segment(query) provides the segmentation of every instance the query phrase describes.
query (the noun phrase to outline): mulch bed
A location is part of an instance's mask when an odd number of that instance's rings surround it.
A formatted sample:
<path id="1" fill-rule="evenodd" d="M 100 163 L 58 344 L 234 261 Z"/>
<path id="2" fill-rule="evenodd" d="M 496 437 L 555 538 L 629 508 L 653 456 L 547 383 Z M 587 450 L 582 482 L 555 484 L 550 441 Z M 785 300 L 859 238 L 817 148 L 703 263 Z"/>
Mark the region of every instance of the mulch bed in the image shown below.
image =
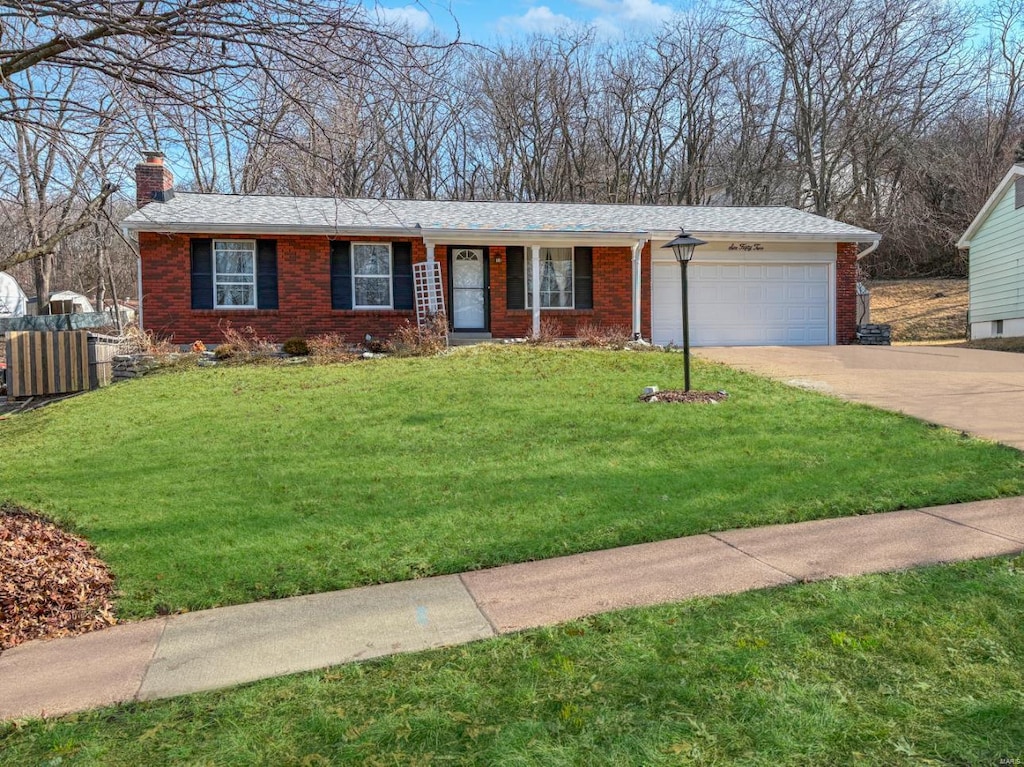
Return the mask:
<path id="1" fill-rule="evenodd" d="M 689 403 L 718 403 L 728 398 L 728 394 L 724 391 L 698 391 L 666 390 L 640 396 L 639 401 L 646 402 Z"/>
<path id="2" fill-rule="evenodd" d="M 112 601 L 114 580 L 105 563 L 98 559 L 89 543 L 62 530 L 51 522 L 22 508 L 0 506 L 0 651 L 33 639 L 61 637 L 89 632 L 115 624 Z"/>

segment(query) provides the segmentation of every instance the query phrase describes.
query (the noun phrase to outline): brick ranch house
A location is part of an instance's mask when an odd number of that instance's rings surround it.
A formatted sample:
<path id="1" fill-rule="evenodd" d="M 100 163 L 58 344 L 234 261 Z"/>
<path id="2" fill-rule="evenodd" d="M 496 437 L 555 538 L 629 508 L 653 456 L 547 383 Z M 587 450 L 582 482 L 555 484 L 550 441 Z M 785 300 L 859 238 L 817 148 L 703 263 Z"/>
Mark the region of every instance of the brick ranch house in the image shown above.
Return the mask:
<path id="1" fill-rule="evenodd" d="M 661 248 L 683 228 L 709 243 L 698 248 L 689 267 L 691 342 L 695 345 L 826 345 L 855 341 L 857 258 L 876 246 L 879 234 L 786 207 L 691 207 L 541 203 L 406 201 L 177 193 L 162 154 L 153 152 L 136 169 L 138 209 L 124 220 L 123 227 L 139 239 L 141 320 L 145 328 L 176 343 L 218 342 L 225 321 L 277 341 L 337 331 L 353 341 L 390 335 L 402 322 L 417 322 L 416 308 L 443 301 L 454 336 L 508 338 L 536 333 L 542 320 L 555 320 L 565 337 L 584 324 L 624 327 L 656 344 L 681 343 L 680 271 L 669 250 Z M 432 288 L 413 275 L 435 275 Z"/>

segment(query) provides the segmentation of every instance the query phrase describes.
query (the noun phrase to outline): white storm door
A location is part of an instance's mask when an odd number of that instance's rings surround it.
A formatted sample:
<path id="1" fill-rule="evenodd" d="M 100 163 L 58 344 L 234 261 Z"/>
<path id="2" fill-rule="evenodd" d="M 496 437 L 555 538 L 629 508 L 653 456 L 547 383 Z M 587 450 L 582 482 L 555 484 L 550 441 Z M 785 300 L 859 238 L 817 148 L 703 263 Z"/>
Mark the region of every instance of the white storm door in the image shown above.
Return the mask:
<path id="1" fill-rule="evenodd" d="M 484 330 L 486 326 L 486 301 L 485 262 L 483 249 L 459 248 L 452 253 L 452 330 Z"/>

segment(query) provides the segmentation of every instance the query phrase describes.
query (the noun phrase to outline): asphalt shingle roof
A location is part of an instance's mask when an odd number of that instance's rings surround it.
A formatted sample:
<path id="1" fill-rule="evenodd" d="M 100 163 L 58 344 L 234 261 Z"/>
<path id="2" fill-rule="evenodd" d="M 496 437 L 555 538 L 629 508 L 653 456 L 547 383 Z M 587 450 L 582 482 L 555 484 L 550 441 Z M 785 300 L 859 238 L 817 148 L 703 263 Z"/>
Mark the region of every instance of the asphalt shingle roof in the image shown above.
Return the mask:
<path id="1" fill-rule="evenodd" d="M 433 230 L 618 234 L 669 234 L 678 232 L 681 226 L 696 234 L 790 235 L 863 241 L 876 240 L 880 237 L 871 231 L 788 207 L 729 207 L 443 201 L 344 199 L 303 197 L 177 193 L 169 202 L 152 202 L 123 221 L 125 228 L 138 231 L 236 231 L 269 232 L 278 231 L 320 233 L 377 228 L 428 235 Z"/>

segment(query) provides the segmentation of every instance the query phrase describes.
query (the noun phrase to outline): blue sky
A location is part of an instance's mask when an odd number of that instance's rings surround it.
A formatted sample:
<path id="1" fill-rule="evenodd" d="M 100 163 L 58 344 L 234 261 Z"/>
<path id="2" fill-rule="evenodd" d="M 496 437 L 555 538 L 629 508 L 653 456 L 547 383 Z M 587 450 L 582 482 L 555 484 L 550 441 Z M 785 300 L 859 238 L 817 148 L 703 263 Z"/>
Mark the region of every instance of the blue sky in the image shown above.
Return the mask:
<path id="1" fill-rule="evenodd" d="M 593 25 L 604 37 L 615 37 L 654 28 L 671 16 L 678 6 L 653 0 L 451 0 L 451 4 L 426 0 L 419 3 L 399 0 L 379 0 L 377 13 L 384 19 L 405 22 L 417 32 L 427 32 L 433 27 L 450 36 L 454 34 L 456 19 L 461 29 L 462 39 L 483 44 L 533 33 L 549 33 L 568 24 Z"/>

